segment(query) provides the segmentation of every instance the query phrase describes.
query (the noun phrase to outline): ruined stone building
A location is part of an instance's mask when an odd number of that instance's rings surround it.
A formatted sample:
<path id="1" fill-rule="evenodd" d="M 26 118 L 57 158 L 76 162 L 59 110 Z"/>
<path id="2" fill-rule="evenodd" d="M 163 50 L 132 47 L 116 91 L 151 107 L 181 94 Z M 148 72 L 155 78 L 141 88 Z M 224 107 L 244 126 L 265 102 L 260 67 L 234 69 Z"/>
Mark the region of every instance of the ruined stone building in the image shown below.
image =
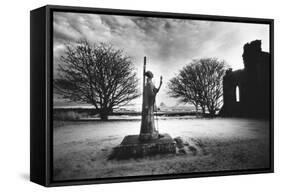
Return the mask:
<path id="1" fill-rule="evenodd" d="M 244 45 L 244 51 L 242 56 L 244 64 L 244 69 L 232 71 L 232 69 L 228 69 L 223 79 L 223 97 L 224 103 L 222 108 L 220 114 L 224 116 L 232 116 L 255 117 L 263 117 L 268 118 L 270 111 L 270 70 L 271 66 L 270 58 L 270 54 L 261 50 L 261 40 L 256 40 L 251 42 Z"/>

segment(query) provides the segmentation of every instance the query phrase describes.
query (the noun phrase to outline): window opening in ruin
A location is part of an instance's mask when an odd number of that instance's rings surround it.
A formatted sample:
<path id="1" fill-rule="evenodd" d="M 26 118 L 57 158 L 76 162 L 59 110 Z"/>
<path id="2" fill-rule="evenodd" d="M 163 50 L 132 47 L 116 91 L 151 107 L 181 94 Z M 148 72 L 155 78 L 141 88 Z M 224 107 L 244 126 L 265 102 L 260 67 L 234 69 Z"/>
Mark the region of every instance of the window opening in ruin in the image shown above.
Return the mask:
<path id="1" fill-rule="evenodd" d="M 236 86 L 236 102 L 240 102 L 240 91 L 238 86 Z"/>

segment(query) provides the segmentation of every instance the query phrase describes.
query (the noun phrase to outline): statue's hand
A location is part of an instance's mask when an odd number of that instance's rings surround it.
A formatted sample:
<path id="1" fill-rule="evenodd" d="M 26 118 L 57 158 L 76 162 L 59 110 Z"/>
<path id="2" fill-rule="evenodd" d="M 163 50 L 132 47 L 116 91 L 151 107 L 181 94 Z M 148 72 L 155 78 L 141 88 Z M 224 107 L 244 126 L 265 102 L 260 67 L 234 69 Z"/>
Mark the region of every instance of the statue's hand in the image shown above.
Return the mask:
<path id="1" fill-rule="evenodd" d="M 162 84 L 163 77 L 161 75 L 160 78 L 160 83 Z"/>

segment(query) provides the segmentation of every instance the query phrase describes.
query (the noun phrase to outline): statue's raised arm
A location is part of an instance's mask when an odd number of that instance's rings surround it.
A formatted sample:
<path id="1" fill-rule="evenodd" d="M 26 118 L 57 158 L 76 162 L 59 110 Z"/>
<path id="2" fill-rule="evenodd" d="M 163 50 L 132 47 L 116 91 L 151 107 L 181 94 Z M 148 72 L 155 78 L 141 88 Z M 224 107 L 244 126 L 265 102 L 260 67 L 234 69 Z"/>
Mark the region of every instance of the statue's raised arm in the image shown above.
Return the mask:
<path id="1" fill-rule="evenodd" d="M 163 77 L 161 75 L 160 78 L 160 82 L 159 86 L 157 90 L 158 93 L 160 89 L 162 85 L 162 83 Z"/>

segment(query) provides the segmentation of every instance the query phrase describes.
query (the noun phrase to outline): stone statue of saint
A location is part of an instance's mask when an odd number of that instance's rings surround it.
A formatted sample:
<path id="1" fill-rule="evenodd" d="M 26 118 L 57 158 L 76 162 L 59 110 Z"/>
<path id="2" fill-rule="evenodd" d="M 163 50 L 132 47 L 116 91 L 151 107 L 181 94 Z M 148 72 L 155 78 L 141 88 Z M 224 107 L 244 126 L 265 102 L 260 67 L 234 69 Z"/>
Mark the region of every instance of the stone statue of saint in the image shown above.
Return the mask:
<path id="1" fill-rule="evenodd" d="M 158 139 L 159 137 L 159 132 L 156 130 L 154 120 L 154 111 L 157 110 L 155 104 L 155 98 L 161 87 L 162 83 L 162 75 L 160 78 L 160 83 L 158 88 L 156 88 L 152 81 L 153 75 L 154 74 L 150 71 L 145 71 L 144 75 L 147 79 L 147 81 L 144 87 L 143 102 L 142 116 L 141 127 L 139 138 L 140 140 L 145 141 L 149 140 Z"/>

